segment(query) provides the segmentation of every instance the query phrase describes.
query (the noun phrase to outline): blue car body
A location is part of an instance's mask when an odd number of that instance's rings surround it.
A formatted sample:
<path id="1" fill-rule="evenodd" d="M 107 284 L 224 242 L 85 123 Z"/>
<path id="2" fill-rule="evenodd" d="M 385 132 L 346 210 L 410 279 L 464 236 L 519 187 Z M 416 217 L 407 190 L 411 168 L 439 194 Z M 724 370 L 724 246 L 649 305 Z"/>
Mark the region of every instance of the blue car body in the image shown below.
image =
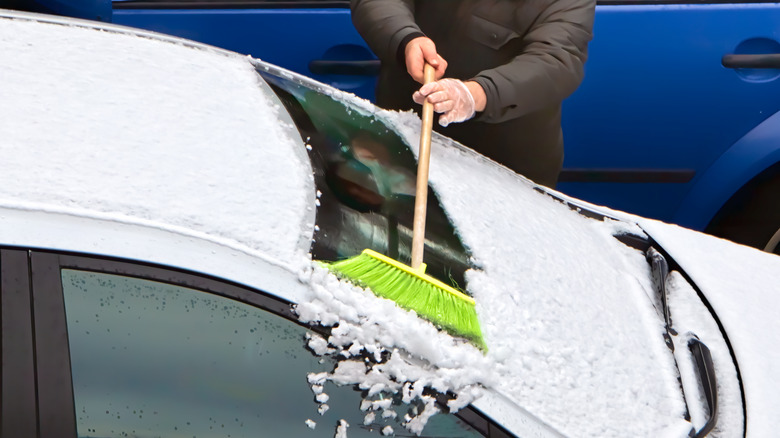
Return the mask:
<path id="1" fill-rule="evenodd" d="M 780 3 L 738 2 L 600 1 L 583 84 L 564 104 L 564 128 L 566 155 L 558 190 L 581 199 L 700 230 L 713 230 L 719 217 L 740 214 L 735 198 L 755 181 L 778 185 L 780 172 Z M 348 1 L 208 0 L 192 1 L 26 0 L 43 11 L 105 21 L 176 35 L 251 55 L 372 100 L 379 62 L 352 26 Z M 780 225 L 772 221 L 764 226 L 771 235 Z M 769 208 L 780 212 L 778 196 Z"/>
<path id="2" fill-rule="evenodd" d="M 564 112 L 566 152 L 565 173 L 558 188 L 563 192 L 594 202 L 703 230 L 737 190 L 761 172 L 780 161 L 780 70 L 775 68 L 745 69 L 726 68 L 723 64 L 724 56 L 780 53 L 780 5 L 775 3 L 711 4 L 648 4 L 599 4 L 585 77 L 580 89 L 566 101 Z"/>

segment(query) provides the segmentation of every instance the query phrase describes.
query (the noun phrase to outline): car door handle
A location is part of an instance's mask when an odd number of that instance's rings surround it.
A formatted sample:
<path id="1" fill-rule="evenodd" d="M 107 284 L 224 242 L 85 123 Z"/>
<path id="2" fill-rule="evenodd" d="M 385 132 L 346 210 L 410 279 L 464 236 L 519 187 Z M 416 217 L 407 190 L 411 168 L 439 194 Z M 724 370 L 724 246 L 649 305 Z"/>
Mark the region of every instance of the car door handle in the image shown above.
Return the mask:
<path id="1" fill-rule="evenodd" d="M 780 53 L 771 53 L 767 54 L 725 54 L 722 59 L 722 64 L 724 67 L 737 69 L 738 68 L 763 69 L 780 69 Z"/>
<path id="2" fill-rule="evenodd" d="M 353 61 L 331 60 L 314 60 L 309 63 L 309 69 L 312 73 L 320 75 L 347 75 L 370 76 L 378 75 L 380 66 L 380 60 L 361 60 Z"/>

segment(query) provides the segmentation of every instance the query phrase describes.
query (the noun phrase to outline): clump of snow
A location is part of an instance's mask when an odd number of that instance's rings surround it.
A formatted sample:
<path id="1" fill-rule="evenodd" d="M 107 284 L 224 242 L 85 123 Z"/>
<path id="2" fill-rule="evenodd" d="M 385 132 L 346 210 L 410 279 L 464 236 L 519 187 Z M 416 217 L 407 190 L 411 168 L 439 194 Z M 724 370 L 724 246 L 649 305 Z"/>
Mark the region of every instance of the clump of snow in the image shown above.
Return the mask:
<path id="1" fill-rule="evenodd" d="M 422 401 L 424 405 L 422 412 L 417 412 L 416 407 L 413 411 L 415 415 L 406 414 L 405 418 L 406 422 L 404 424 L 409 431 L 419 436 L 422 432 L 429 418 L 439 412 L 439 410 L 435 405 L 435 401 L 433 397 L 427 396 L 417 395 Z M 407 402 L 406 398 L 404 401 Z"/>
<path id="2" fill-rule="evenodd" d="M 309 333 L 307 333 L 307 338 L 308 342 L 307 345 L 316 355 L 321 356 L 329 353 L 333 353 L 335 350 L 328 347 L 328 343 L 323 337 Z"/>
<path id="3" fill-rule="evenodd" d="M 334 438 L 347 438 L 347 429 L 349 425 L 346 421 L 342 419 L 339 423 L 336 428 L 336 432 L 334 436 Z"/>
<path id="4" fill-rule="evenodd" d="M 310 419 L 307 419 L 305 422 L 306 425 L 311 429 L 315 429 L 317 423 Z"/>
<path id="5" fill-rule="evenodd" d="M 327 373 L 311 373 L 307 375 L 307 378 L 308 382 L 312 385 L 320 386 L 321 387 L 323 383 L 327 380 Z"/>
<path id="6" fill-rule="evenodd" d="M 385 426 L 381 431 L 383 436 L 388 436 L 394 434 L 394 431 L 392 427 L 390 426 Z"/>

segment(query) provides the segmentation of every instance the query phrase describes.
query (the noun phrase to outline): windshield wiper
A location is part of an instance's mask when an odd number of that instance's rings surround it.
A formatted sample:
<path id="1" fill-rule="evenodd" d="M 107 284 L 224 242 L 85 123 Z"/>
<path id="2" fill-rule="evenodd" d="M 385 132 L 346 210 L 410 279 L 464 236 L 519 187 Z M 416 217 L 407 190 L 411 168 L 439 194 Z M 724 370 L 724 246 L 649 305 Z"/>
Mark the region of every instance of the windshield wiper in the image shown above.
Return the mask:
<path id="1" fill-rule="evenodd" d="M 667 346 L 672 351 L 674 351 L 674 345 L 672 341 L 672 336 L 676 336 L 677 332 L 673 329 L 668 304 L 668 294 L 666 286 L 669 271 L 669 267 L 666 260 L 654 247 L 650 247 L 646 252 L 646 260 L 650 263 L 654 283 L 657 295 L 661 302 L 661 310 L 665 325 L 666 331 L 664 335 L 664 339 Z"/>
<path id="2" fill-rule="evenodd" d="M 692 429 L 689 435 L 694 438 L 706 437 L 715 426 L 717 422 L 718 411 L 717 382 L 710 350 L 695 334 L 691 333 L 687 345 L 695 364 L 694 368 L 700 381 L 709 411 L 709 416 L 703 427 L 697 431 Z M 651 246 L 645 251 L 647 260 L 651 267 L 653 280 L 660 302 L 666 330 L 664 336 L 665 341 L 670 350 L 674 352 L 673 337 L 678 335 L 673 326 L 668 304 L 667 282 L 669 271 L 669 266 L 664 256 Z"/>
<path id="3" fill-rule="evenodd" d="M 688 347 L 694 359 L 710 414 L 706 423 L 693 437 L 698 438 L 707 436 L 717 424 L 718 410 L 717 383 L 711 353 L 708 347 L 694 335 L 688 342 Z"/>

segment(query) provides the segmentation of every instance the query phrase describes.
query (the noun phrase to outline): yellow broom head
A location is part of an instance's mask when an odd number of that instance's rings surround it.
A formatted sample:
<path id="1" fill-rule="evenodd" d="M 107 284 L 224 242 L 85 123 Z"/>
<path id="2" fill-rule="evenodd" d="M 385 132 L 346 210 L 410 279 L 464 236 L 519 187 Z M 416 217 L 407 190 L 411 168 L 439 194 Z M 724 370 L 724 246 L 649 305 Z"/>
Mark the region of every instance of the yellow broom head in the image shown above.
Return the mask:
<path id="1" fill-rule="evenodd" d="M 487 351 L 475 309 L 475 302 L 472 298 L 425 273 L 425 263 L 417 270 L 372 250 L 366 249 L 360 255 L 328 265 L 336 274 L 372 291 L 378 296 L 389 299 L 406 310 L 413 310 L 420 316 L 453 335 L 466 338 L 483 351 Z"/>

